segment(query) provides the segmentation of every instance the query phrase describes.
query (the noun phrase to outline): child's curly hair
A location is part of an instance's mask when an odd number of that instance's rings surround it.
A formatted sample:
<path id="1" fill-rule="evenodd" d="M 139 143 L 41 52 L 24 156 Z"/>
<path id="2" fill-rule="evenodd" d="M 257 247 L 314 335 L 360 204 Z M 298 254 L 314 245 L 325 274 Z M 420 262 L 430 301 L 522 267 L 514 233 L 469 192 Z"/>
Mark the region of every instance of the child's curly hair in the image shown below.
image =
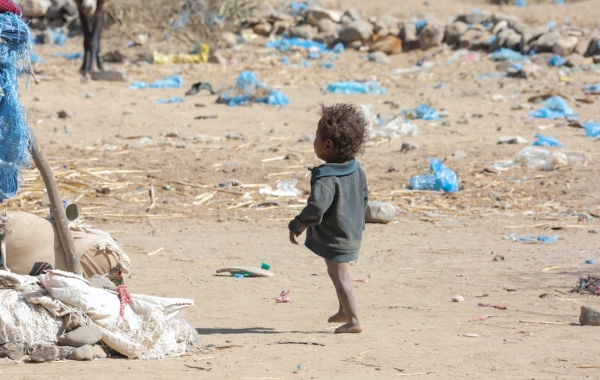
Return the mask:
<path id="1" fill-rule="evenodd" d="M 340 153 L 340 157 L 343 161 L 347 161 L 353 158 L 358 154 L 364 153 L 364 144 L 368 136 L 367 126 L 364 115 L 356 106 L 348 104 L 341 103 L 336 105 L 328 106 L 321 104 L 321 117 L 318 126 L 324 139 L 330 139 L 333 143 Z"/>

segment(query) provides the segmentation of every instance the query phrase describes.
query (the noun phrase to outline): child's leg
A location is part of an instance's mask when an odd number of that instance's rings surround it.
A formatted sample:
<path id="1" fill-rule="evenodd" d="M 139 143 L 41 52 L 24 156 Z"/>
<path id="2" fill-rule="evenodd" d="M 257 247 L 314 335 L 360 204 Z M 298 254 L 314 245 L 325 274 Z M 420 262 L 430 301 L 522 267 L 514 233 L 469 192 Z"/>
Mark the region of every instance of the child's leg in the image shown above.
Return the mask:
<path id="1" fill-rule="evenodd" d="M 335 333 L 359 333 L 363 331 L 359 321 L 348 269 L 348 263 L 343 263 L 325 259 L 328 268 L 328 272 L 335 286 L 340 306 L 340 311 L 335 315 L 330 318 L 330 320 L 335 319 L 331 322 L 348 322 L 335 330 Z M 339 313 L 343 311 L 343 315 Z"/>

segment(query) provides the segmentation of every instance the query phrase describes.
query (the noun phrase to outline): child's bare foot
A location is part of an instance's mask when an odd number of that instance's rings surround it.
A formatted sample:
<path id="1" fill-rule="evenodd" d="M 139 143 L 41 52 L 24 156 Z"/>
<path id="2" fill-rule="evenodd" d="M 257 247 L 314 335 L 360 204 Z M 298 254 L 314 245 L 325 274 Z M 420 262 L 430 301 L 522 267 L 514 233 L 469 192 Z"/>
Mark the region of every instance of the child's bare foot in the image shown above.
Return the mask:
<path id="1" fill-rule="evenodd" d="M 359 324 L 347 323 L 335 329 L 335 334 L 346 333 L 360 333 L 364 330 L 362 328 Z"/>
<path id="2" fill-rule="evenodd" d="M 349 320 L 347 316 L 343 311 L 339 311 L 339 312 L 329 318 L 328 321 L 330 323 L 345 323 Z"/>

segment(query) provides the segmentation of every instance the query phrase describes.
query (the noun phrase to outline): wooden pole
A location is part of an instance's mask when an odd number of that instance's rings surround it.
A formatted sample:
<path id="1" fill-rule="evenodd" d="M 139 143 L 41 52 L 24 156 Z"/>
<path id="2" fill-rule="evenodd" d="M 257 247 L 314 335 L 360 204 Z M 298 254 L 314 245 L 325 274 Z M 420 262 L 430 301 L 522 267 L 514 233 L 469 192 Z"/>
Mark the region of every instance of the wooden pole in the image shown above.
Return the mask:
<path id="1" fill-rule="evenodd" d="M 79 259 L 69 226 L 62 200 L 50 166 L 46 157 L 32 132 L 32 157 L 41 175 L 48 193 L 50 204 L 50 210 L 56 225 L 58 235 L 65 257 L 67 265 L 69 271 L 82 276 L 83 271 Z"/>

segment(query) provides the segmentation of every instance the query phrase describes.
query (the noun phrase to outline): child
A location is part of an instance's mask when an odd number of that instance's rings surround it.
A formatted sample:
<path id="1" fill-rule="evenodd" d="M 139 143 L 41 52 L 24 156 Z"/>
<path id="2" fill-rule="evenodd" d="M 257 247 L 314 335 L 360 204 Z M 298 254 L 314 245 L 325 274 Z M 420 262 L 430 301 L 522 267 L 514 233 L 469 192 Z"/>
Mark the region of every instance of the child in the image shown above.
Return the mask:
<path id="1" fill-rule="evenodd" d="M 291 244 L 298 244 L 295 238 L 307 229 L 305 246 L 318 255 L 325 259 L 329 275 L 336 289 L 339 302 L 339 311 L 328 319 L 329 323 L 346 323 L 336 329 L 334 333 L 361 333 L 362 329 L 358 316 L 348 270 L 348 262 L 358 259 L 365 222 L 364 218 L 368 197 L 368 192 L 365 173 L 354 159 L 356 154 L 364 152 L 364 143 L 367 136 L 364 115 L 353 106 L 346 104 L 338 104 L 330 107 L 322 106 L 322 116 L 319 122 L 314 143 L 314 150 L 318 158 L 326 163 L 313 169 L 311 177 L 311 194 L 304 209 L 289 225 Z"/>

